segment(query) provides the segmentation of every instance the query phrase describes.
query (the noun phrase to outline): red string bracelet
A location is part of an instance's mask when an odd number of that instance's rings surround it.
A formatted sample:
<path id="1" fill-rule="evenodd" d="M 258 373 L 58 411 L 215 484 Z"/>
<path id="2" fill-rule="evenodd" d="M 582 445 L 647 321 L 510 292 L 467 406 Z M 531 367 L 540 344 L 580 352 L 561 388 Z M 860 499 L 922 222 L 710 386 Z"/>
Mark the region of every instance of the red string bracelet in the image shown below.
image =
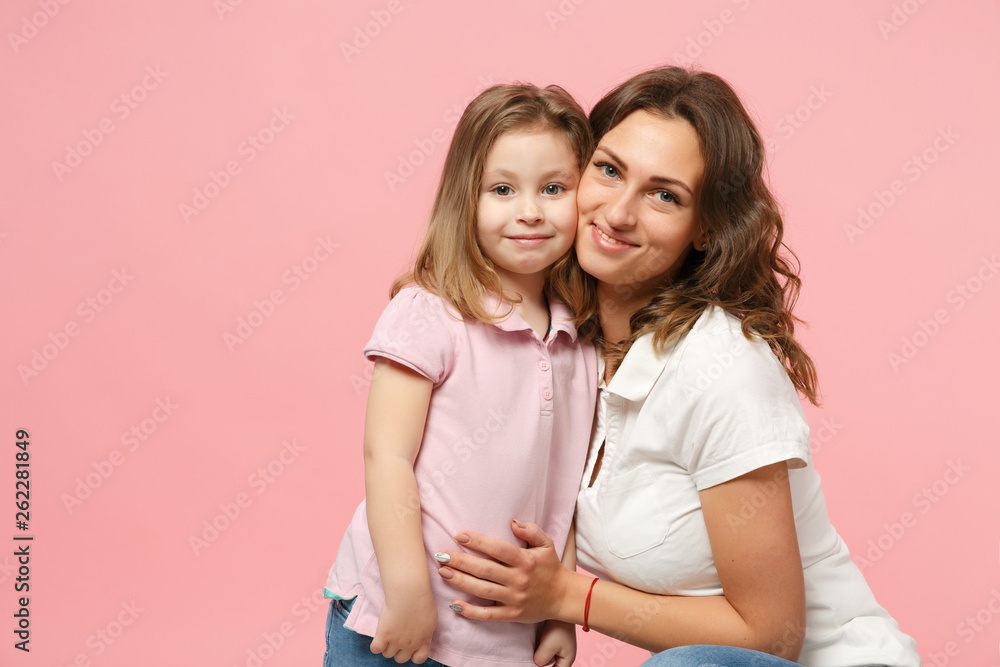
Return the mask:
<path id="1" fill-rule="evenodd" d="M 598 577 L 595 577 L 592 582 L 586 598 L 584 616 L 584 622 L 582 628 L 583 632 L 589 632 L 589 611 L 591 603 L 592 592 L 594 587 L 599 579 Z"/>

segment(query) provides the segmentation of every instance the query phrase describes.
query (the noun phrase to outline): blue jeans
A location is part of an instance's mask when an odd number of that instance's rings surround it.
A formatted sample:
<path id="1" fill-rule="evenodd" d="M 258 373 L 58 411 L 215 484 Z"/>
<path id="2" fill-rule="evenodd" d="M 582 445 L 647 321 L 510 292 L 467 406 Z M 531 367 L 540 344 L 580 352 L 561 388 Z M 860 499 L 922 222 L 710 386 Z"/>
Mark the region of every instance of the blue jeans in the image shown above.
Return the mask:
<path id="1" fill-rule="evenodd" d="M 392 659 L 369 651 L 373 638 L 355 632 L 344 626 L 354 600 L 336 600 L 331 600 L 326 627 L 326 652 L 324 658 L 323 667 L 364 667 L 370 665 L 379 667 L 404 665 L 416 667 L 417 663 L 410 661 L 399 663 Z M 421 664 L 425 667 L 447 667 L 441 663 L 430 659 Z"/>
<path id="2" fill-rule="evenodd" d="M 743 648 L 714 645 L 690 645 L 667 650 L 652 656 L 642 667 L 794 667 L 798 664 L 772 655 Z"/>

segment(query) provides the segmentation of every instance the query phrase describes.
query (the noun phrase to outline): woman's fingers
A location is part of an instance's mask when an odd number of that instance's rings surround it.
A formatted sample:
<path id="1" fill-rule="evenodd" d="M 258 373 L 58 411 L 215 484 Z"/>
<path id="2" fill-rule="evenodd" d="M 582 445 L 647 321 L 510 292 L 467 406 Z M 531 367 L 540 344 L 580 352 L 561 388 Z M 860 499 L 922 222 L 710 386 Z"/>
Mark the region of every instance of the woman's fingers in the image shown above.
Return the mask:
<path id="1" fill-rule="evenodd" d="M 522 557 L 521 548 L 506 541 L 471 531 L 466 531 L 455 536 L 456 541 L 466 548 L 472 549 L 489 556 L 497 561 L 508 565 L 515 566 L 519 563 Z"/>
<path id="2" fill-rule="evenodd" d="M 453 552 L 440 552 L 440 556 L 434 556 L 441 564 L 470 575 L 475 578 L 504 585 L 509 582 L 508 567 L 495 561 L 472 554 L 468 554 L 460 551 Z M 448 560 L 442 560 L 443 556 Z"/>
<path id="3" fill-rule="evenodd" d="M 465 593 L 503 604 L 509 600 L 508 590 L 505 586 L 473 576 L 459 570 L 454 569 L 449 566 L 439 568 L 439 576 L 451 585 Z"/>
<path id="4" fill-rule="evenodd" d="M 516 537 L 526 542 L 529 548 L 534 547 L 548 547 L 553 545 L 552 539 L 536 523 L 525 523 L 517 521 L 512 521 L 512 531 Z"/>
<path id="5" fill-rule="evenodd" d="M 481 553 L 504 565 L 516 568 L 526 564 L 525 549 L 498 538 L 471 531 L 466 531 L 455 535 L 456 541 L 464 547 Z M 502 575 L 502 570 L 495 567 L 495 563 L 468 554 L 446 552 L 452 559 L 450 565 L 475 576 L 499 582 L 496 576 Z M 514 536 L 526 542 L 529 548 L 553 546 L 552 539 L 537 524 L 512 521 L 511 528 Z"/>
<path id="6" fill-rule="evenodd" d="M 465 601 L 457 600 L 450 606 L 453 611 L 467 618 L 480 621 L 518 621 L 515 610 L 502 605 L 498 605 L 485 607 L 473 605 Z"/>

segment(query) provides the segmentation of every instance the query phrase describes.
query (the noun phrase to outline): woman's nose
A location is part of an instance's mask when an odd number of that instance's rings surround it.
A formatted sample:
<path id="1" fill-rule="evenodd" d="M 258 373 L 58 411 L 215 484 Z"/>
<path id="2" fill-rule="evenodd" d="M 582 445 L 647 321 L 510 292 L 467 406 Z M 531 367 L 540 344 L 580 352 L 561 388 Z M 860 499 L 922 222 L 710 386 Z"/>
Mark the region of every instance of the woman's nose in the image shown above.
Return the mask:
<path id="1" fill-rule="evenodd" d="M 634 226 L 637 218 L 635 212 L 632 197 L 626 192 L 612 194 L 604 206 L 604 216 L 607 223 L 611 226 L 617 228 L 624 228 Z"/>

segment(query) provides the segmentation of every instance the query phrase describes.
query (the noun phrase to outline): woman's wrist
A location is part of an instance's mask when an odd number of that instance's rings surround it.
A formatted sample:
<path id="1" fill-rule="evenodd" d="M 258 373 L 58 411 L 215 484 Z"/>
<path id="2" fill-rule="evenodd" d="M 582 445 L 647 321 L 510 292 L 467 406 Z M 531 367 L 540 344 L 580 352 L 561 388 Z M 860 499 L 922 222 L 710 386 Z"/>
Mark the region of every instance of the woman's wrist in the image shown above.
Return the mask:
<path id="1" fill-rule="evenodd" d="M 560 604 L 554 619 L 582 626 L 585 620 L 584 614 L 587 597 L 593 580 L 593 576 L 588 576 L 573 572 L 566 571 L 564 576 L 565 582 Z"/>

